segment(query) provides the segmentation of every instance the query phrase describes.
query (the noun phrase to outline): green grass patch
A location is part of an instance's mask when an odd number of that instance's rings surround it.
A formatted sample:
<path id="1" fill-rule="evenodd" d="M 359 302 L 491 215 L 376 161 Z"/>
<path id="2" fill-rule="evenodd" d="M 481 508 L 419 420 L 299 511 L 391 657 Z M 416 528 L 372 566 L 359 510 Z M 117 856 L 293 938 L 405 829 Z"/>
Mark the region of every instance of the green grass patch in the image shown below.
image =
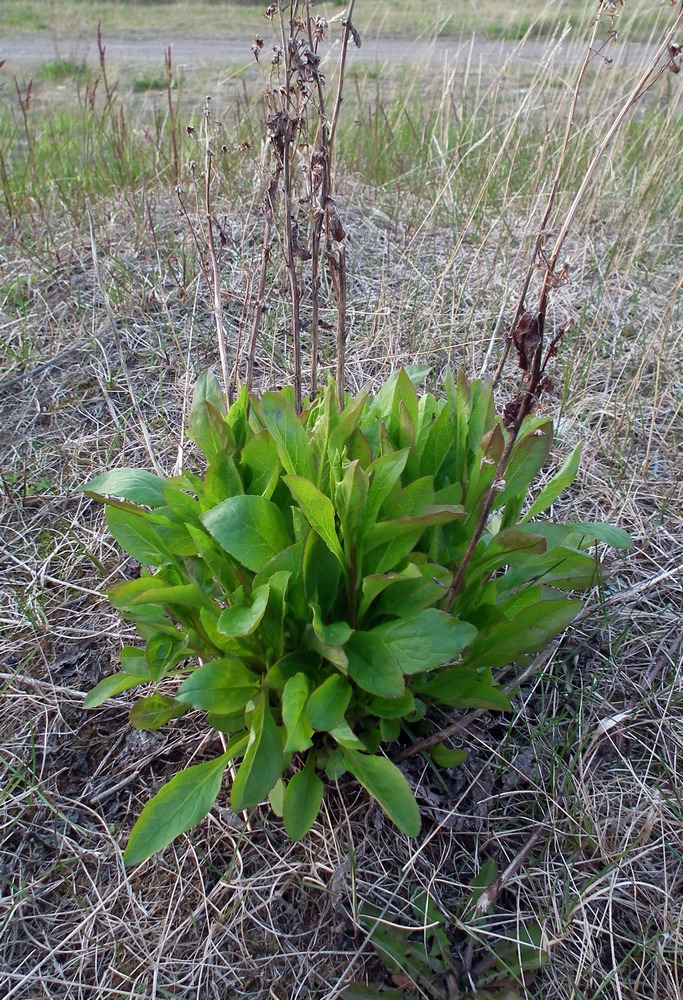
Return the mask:
<path id="1" fill-rule="evenodd" d="M 159 74 L 148 73 L 136 78 L 132 81 L 131 88 L 133 93 L 137 93 L 151 91 L 163 91 L 167 89 L 168 81 L 166 77 Z M 172 86 L 177 88 L 177 83 L 173 82 Z"/>
<path id="2" fill-rule="evenodd" d="M 45 63 L 41 66 L 35 76 L 41 80 L 54 83 L 59 83 L 75 77 L 78 78 L 85 76 L 88 70 L 87 65 L 84 59 L 79 61 L 68 58 L 59 58 Z"/>

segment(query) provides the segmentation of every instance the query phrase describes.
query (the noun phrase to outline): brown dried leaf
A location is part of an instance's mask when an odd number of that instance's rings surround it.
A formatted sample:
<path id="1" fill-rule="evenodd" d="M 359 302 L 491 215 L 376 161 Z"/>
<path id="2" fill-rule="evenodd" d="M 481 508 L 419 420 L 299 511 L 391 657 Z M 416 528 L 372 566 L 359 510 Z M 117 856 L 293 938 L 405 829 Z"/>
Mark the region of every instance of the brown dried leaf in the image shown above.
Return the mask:
<path id="1" fill-rule="evenodd" d="M 328 198 L 326 205 L 327 227 L 329 233 L 336 242 L 342 242 L 345 237 L 345 233 L 341 219 L 335 203 L 333 199 Z"/>
<path id="2" fill-rule="evenodd" d="M 531 370 L 537 352 L 541 346 L 542 340 L 540 320 L 540 315 L 525 311 L 511 333 L 513 344 L 518 354 L 519 366 L 522 371 L 526 372 Z"/>

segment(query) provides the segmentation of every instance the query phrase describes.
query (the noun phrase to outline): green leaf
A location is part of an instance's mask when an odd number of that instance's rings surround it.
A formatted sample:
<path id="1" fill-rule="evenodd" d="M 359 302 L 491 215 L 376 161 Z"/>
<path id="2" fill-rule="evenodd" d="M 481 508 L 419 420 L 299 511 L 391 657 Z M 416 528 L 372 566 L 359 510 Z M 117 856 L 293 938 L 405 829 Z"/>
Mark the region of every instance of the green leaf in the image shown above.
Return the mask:
<path id="1" fill-rule="evenodd" d="M 110 599 L 116 608 L 132 608 L 148 604 L 161 604 L 175 605 L 185 608 L 193 608 L 212 607 L 212 603 L 200 589 L 193 584 L 185 584 L 169 585 L 162 575 L 155 575 L 151 577 L 142 577 L 136 580 L 128 581 L 114 588 L 110 593 Z"/>
<path id="2" fill-rule="evenodd" d="M 291 544 L 282 512 L 274 503 L 254 494 L 228 498 L 203 515 L 201 519 L 205 527 L 225 551 L 248 569 L 257 572 L 272 558 Z"/>
<path id="3" fill-rule="evenodd" d="M 187 712 L 187 706 L 174 699 L 158 694 L 156 694 L 139 700 L 134 706 L 130 714 L 131 725 L 138 730 L 148 730 L 155 731 L 165 725 L 171 720 Z"/>
<path id="4" fill-rule="evenodd" d="M 379 804 L 395 825 L 405 834 L 410 837 L 417 837 L 420 827 L 420 818 L 417 805 L 406 779 L 398 768 L 386 758 L 378 756 L 370 756 L 354 750 L 344 749 L 343 753 L 348 769 L 365 789 Z"/>
<path id="5" fill-rule="evenodd" d="M 231 403 L 225 416 L 225 421 L 231 429 L 235 440 L 236 452 L 239 453 L 243 447 L 247 438 L 251 433 L 249 422 L 250 409 L 252 400 L 246 385 L 242 385 L 235 400 Z"/>
<path id="6" fill-rule="evenodd" d="M 261 409 L 264 421 L 275 442 L 280 460 L 288 474 L 311 479 L 312 475 L 308 437 L 293 407 L 281 394 L 267 392 L 262 396 Z"/>
<path id="7" fill-rule="evenodd" d="M 380 508 L 399 480 L 405 468 L 409 453 L 409 448 L 377 458 L 367 471 L 371 476 L 363 522 L 363 527 L 365 531 L 374 525 L 377 519 Z"/>
<path id="8" fill-rule="evenodd" d="M 283 818 L 285 785 L 282 777 L 279 777 L 268 794 L 268 801 L 273 812 L 278 818 Z"/>
<path id="9" fill-rule="evenodd" d="M 430 748 L 429 753 L 433 761 L 439 766 L 449 768 L 461 765 L 466 759 L 468 755 L 468 751 L 461 749 L 447 747 L 441 742 Z"/>
<path id="10" fill-rule="evenodd" d="M 338 422 L 330 434 L 327 447 L 328 457 L 331 462 L 336 454 L 341 453 L 356 429 L 357 424 L 366 405 L 369 389 L 363 389 L 352 402 L 346 404 Z"/>
<path id="11" fill-rule="evenodd" d="M 344 558 L 340 543 L 337 535 L 335 521 L 335 509 L 330 499 L 326 496 L 308 479 L 292 475 L 285 475 L 283 479 L 311 527 L 321 538 L 343 566 Z"/>
<path id="12" fill-rule="evenodd" d="M 363 523 L 369 487 L 369 478 L 368 473 L 364 471 L 358 461 L 351 461 L 347 467 L 342 481 L 337 484 L 335 492 L 335 505 L 339 518 L 346 551 L 349 553 L 352 544 L 357 546 L 361 536 L 361 527 Z"/>
<path id="13" fill-rule="evenodd" d="M 526 973 L 543 967 L 548 961 L 548 952 L 542 927 L 537 922 L 526 925 L 520 925 L 511 933 L 502 936 L 495 942 L 495 954 L 496 964 L 505 974 L 512 970 L 518 970 Z"/>
<path id="14" fill-rule="evenodd" d="M 374 697 L 368 702 L 367 709 L 370 714 L 379 718 L 386 719 L 396 719 L 405 717 L 411 715 L 415 709 L 414 697 L 411 691 L 406 690 L 402 696 L 397 698 L 384 698 Z"/>
<path id="15" fill-rule="evenodd" d="M 218 631 L 228 636 L 241 637 L 253 633 L 259 625 L 266 611 L 270 593 L 270 586 L 266 584 L 253 590 L 251 596 L 252 604 L 238 603 L 228 608 L 221 613 L 217 622 Z"/>
<path id="16" fill-rule="evenodd" d="M 245 667 L 239 660 L 230 657 L 213 660 L 198 668 L 183 682 L 176 693 L 176 698 L 183 703 L 205 711 L 220 715 L 230 715 L 242 709 L 258 694 L 260 677 Z"/>
<path id="17" fill-rule="evenodd" d="M 281 775 L 283 767 L 283 749 L 279 731 L 273 719 L 268 703 L 268 692 L 264 689 L 260 702 L 252 718 L 252 726 L 246 751 L 234 781 L 231 796 L 231 804 L 234 811 L 239 812 L 257 804 L 265 799 Z"/>
<path id="18" fill-rule="evenodd" d="M 389 520 L 395 520 L 407 517 L 415 517 L 431 511 L 434 500 L 434 488 L 433 477 L 428 476 L 417 479 L 412 479 L 405 488 L 395 490 L 384 504 L 381 513 L 382 518 Z M 410 470 L 405 474 L 410 478 Z"/>
<path id="19" fill-rule="evenodd" d="M 286 681 L 282 696 L 282 719 L 287 735 L 284 749 L 285 753 L 301 752 L 308 749 L 312 744 L 313 729 L 306 713 L 306 708 L 309 697 L 309 681 L 305 674 L 297 673 Z"/>
<path id="20" fill-rule="evenodd" d="M 164 494 L 167 484 L 165 480 L 144 470 L 122 468 L 109 471 L 97 476 L 82 486 L 78 487 L 78 491 L 84 491 L 102 494 L 108 494 L 151 507 L 165 506 L 165 498 Z"/>
<path id="21" fill-rule="evenodd" d="M 227 752 L 217 758 L 188 768 L 178 773 L 146 804 L 132 830 L 123 858 L 126 865 L 138 864 L 166 846 L 179 835 L 190 829 L 203 819 L 211 809 L 219 793 L 224 771 L 233 754 Z"/>
<path id="22" fill-rule="evenodd" d="M 414 446 L 415 430 L 417 426 L 419 405 L 415 387 L 404 369 L 400 369 L 397 374 L 397 378 L 391 406 L 391 428 L 392 434 L 400 433 L 399 447 L 404 447 L 409 444 Z"/>
<path id="23" fill-rule="evenodd" d="M 492 859 L 487 859 L 481 866 L 479 870 L 469 884 L 473 891 L 470 897 L 465 910 L 465 919 L 470 920 L 483 911 L 477 905 L 485 890 L 495 882 L 499 874 L 499 870 L 496 862 Z M 493 902 L 489 906 L 484 906 L 484 911 L 488 913 L 493 912 Z"/>
<path id="24" fill-rule="evenodd" d="M 84 697 L 83 708 L 88 709 L 96 708 L 103 704 L 106 700 L 142 683 L 145 679 L 138 676 L 132 676 L 126 673 L 119 672 L 103 679 Z"/>
<path id="25" fill-rule="evenodd" d="M 125 646 L 119 651 L 119 658 L 125 674 L 137 677 L 142 680 L 150 680 L 152 679 L 147 666 L 144 648 Z"/>
<path id="26" fill-rule="evenodd" d="M 413 364 L 404 366 L 401 370 L 392 373 L 383 384 L 373 401 L 370 409 L 372 416 L 389 417 L 399 377 L 399 371 L 406 375 L 414 387 L 425 381 L 431 370 L 429 366 Z"/>
<path id="27" fill-rule="evenodd" d="M 337 743 L 342 747 L 350 749 L 366 750 L 367 748 L 364 744 L 353 732 L 346 721 L 344 721 L 330 731 L 330 734 Z"/>
<path id="28" fill-rule="evenodd" d="M 468 442 L 469 419 L 471 411 L 471 388 L 463 369 L 457 371 L 457 384 L 449 367 L 446 372 L 444 383 L 451 426 L 453 445 L 449 459 L 450 481 L 460 483 L 464 486 L 467 484 L 470 453 Z"/>
<path id="29" fill-rule="evenodd" d="M 515 557 L 522 556 L 537 555 L 541 556 L 546 552 L 547 544 L 545 539 L 540 535 L 535 535 L 529 531 L 522 531 L 511 527 L 501 531 L 492 538 L 486 546 L 482 540 L 477 548 L 468 568 L 466 579 L 471 584 L 474 579 L 478 579 L 507 564 L 516 565 Z"/>
<path id="30" fill-rule="evenodd" d="M 205 480 L 205 496 L 208 501 L 218 503 L 232 496 L 244 494 L 243 484 L 235 460 L 225 451 L 221 449 L 215 456 L 208 467 Z"/>
<path id="31" fill-rule="evenodd" d="M 462 519 L 464 515 L 463 507 L 459 505 L 429 505 L 413 516 L 404 516 L 393 520 L 381 521 L 375 524 L 366 537 L 363 551 L 370 552 L 377 548 L 387 548 L 395 540 L 401 540 L 403 535 L 408 536 L 421 535 L 428 527 L 447 524 Z M 386 563 L 390 561 L 386 556 L 381 563 Z"/>
<path id="32" fill-rule="evenodd" d="M 188 424 L 188 436 L 202 451 L 208 462 L 212 461 L 215 456 L 223 447 L 223 441 L 214 421 L 209 414 L 207 404 L 211 404 L 222 416 L 225 412 L 225 400 L 219 383 L 213 371 L 209 370 L 201 374 L 195 387 Z"/>
<path id="33" fill-rule="evenodd" d="M 312 826 L 319 811 L 322 800 L 324 788 L 323 783 L 315 772 L 313 754 L 309 754 L 303 769 L 295 773 L 290 780 L 285 791 L 283 806 L 283 816 L 285 829 L 289 837 L 294 841 L 302 839 Z"/>
<path id="34" fill-rule="evenodd" d="M 599 566 L 593 556 L 564 546 L 556 546 L 542 556 L 532 557 L 512 567 L 508 567 L 504 574 L 496 579 L 496 591 L 502 596 L 526 584 L 532 582 L 567 590 L 580 590 L 589 588 L 595 585 L 599 579 Z"/>
<path id="35" fill-rule="evenodd" d="M 311 626 L 305 632 L 303 640 L 306 646 L 334 665 L 339 671 L 345 675 L 348 673 L 348 659 L 344 647 L 340 645 L 330 645 L 320 641 L 320 640 Z"/>
<path id="36" fill-rule="evenodd" d="M 118 507 L 108 506 L 106 512 L 106 518 L 109 529 L 113 537 L 127 554 L 140 563 L 148 565 L 159 566 L 171 560 L 169 553 L 159 536 L 158 529 L 148 522 L 143 511 L 138 512 L 126 511 Z"/>
<path id="37" fill-rule="evenodd" d="M 480 632 L 462 663 L 468 667 L 494 666 L 505 666 L 526 654 L 539 651 L 553 638 L 565 630 L 583 607 L 580 600 L 549 599 L 539 601 L 526 607 L 510 620 Z"/>
<path id="38" fill-rule="evenodd" d="M 584 548 L 596 542 L 601 542 L 615 548 L 633 549 L 633 541 L 627 532 L 620 528 L 608 524 L 588 522 L 566 525 L 570 531 L 570 535 L 579 547 Z"/>
<path id="39" fill-rule="evenodd" d="M 153 680 L 158 681 L 164 677 L 168 669 L 174 665 L 178 653 L 182 645 L 180 635 L 170 636 L 162 632 L 153 632 L 148 639 L 145 648 L 145 661 L 150 675 Z"/>
<path id="40" fill-rule="evenodd" d="M 561 493 L 573 483 L 578 472 L 581 446 L 577 445 L 559 469 L 542 489 L 535 500 L 521 519 L 522 524 L 538 514 L 543 512 L 554 503 Z"/>
<path id="41" fill-rule="evenodd" d="M 273 651 L 273 658 L 280 658 L 284 650 L 286 639 L 284 628 L 285 613 L 294 615 L 294 607 L 287 600 L 288 589 L 292 574 L 288 569 L 271 572 L 267 586 L 269 590 L 268 602 L 262 622 L 260 632 L 263 643 Z M 259 588 L 255 587 L 252 596 Z"/>
<path id="42" fill-rule="evenodd" d="M 495 414 L 495 408 L 492 385 L 489 381 L 475 380 L 471 385 L 471 410 L 468 423 L 468 436 L 471 453 L 475 453 L 483 437 L 494 428 Z M 500 430 L 497 423 L 496 430 Z M 458 383 L 460 387 L 460 377 Z"/>
<path id="43" fill-rule="evenodd" d="M 403 673 L 408 675 L 432 669 L 452 661 L 476 637 L 477 631 L 471 624 L 454 619 L 451 615 L 430 607 L 409 618 L 402 618 L 376 627 L 371 634 L 378 636 L 389 646 Z"/>
<path id="44" fill-rule="evenodd" d="M 505 486 L 496 496 L 494 506 L 497 509 L 520 494 L 526 495 L 533 480 L 547 460 L 552 446 L 552 420 L 545 420 L 542 424 L 515 445 L 504 473 Z"/>
<path id="45" fill-rule="evenodd" d="M 322 644 L 336 646 L 344 645 L 352 635 L 353 631 L 346 621 L 340 621 L 331 623 L 326 625 L 323 621 L 320 608 L 316 603 L 312 602 L 310 606 L 313 613 L 313 628 L 316 635 Z"/>
<path id="46" fill-rule="evenodd" d="M 436 605 L 442 601 L 444 593 L 451 579 L 451 575 L 445 567 L 430 563 L 411 563 L 407 566 L 416 566 L 420 575 L 398 582 L 389 590 L 381 595 L 374 609 L 374 613 L 408 618 L 426 607 Z"/>
<path id="47" fill-rule="evenodd" d="M 241 731 L 245 736 L 245 746 L 246 744 L 245 715 L 244 710 L 233 714 L 227 715 L 208 713 L 206 721 L 209 727 L 225 734 L 235 734 Z"/>
<path id="48" fill-rule="evenodd" d="M 382 742 L 389 744 L 395 742 L 399 738 L 402 727 L 399 719 L 395 718 L 388 719 L 381 717 L 379 725 Z"/>
<path id="49" fill-rule="evenodd" d="M 333 555 L 317 533 L 309 529 L 304 548 L 303 569 L 303 582 L 309 604 L 312 600 L 320 605 L 323 614 L 327 614 L 336 603 L 340 592 L 340 582 L 342 571 L 342 567 L 337 557 Z"/>
<path id="50" fill-rule="evenodd" d="M 348 682 L 340 675 L 336 674 L 330 677 L 312 692 L 307 704 L 306 711 L 309 721 L 316 731 L 329 732 L 335 728 L 342 722 L 352 696 L 352 689 Z"/>
<path id="51" fill-rule="evenodd" d="M 419 691 L 444 705 L 463 708 L 484 708 L 503 711 L 509 710 L 511 706 L 508 696 L 498 687 L 487 683 L 474 668 L 459 666 L 438 672 L 435 677 L 420 685 Z"/>
<path id="52" fill-rule="evenodd" d="M 377 597 L 388 587 L 411 580 L 422 579 L 419 569 L 410 562 L 403 571 L 385 574 L 372 574 L 365 577 L 362 584 L 363 598 L 357 616 L 357 622 L 362 621 L 370 606 Z"/>
<path id="53" fill-rule="evenodd" d="M 355 631 L 344 647 L 348 660 L 348 674 L 364 691 L 381 697 L 392 698 L 402 696 L 405 684 L 402 672 L 388 644 L 372 633 Z"/>
<path id="54" fill-rule="evenodd" d="M 260 495 L 267 499 L 271 497 L 277 485 L 281 471 L 281 466 L 276 445 L 268 431 L 264 430 L 258 434 L 249 437 L 242 450 L 241 459 L 242 475 L 246 493 Z"/>
<path id="55" fill-rule="evenodd" d="M 453 446 L 452 428 L 449 407 L 444 406 L 434 420 L 431 426 L 423 449 L 420 455 L 420 472 L 423 476 L 428 475 L 436 478 L 447 457 Z"/>

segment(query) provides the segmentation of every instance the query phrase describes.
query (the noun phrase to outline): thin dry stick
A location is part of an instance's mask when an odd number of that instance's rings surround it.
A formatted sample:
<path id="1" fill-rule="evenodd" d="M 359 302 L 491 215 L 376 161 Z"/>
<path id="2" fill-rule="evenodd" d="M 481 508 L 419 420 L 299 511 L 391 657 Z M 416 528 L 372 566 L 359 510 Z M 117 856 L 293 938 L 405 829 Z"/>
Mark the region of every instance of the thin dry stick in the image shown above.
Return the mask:
<path id="1" fill-rule="evenodd" d="M 328 262 L 332 271 L 333 285 L 337 310 L 336 373 L 337 403 L 342 410 L 344 399 L 344 390 L 346 343 L 346 258 L 344 245 L 340 245 L 336 258 L 333 250 L 328 250 Z"/>
<path id="2" fill-rule="evenodd" d="M 349 38 L 352 32 L 352 18 L 355 0 L 350 0 L 346 13 L 344 21 L 344 31 L 342 39 L 342 49 L 340 57 L 339 72 L 335 102 L 331 118 L 329 142 L 330 147 L 333 146 L 343 98 L 344 77 Z"/>
<path id="3" fill-rule="evenodd" d="M 514 316 L 511 329 L 516 327 L 525 309 L 526 296 L 538 261 L 545 237 L 545 231 L 556 199 L 562 172 L 565 164 L 580 91 L 587 68 L 595 53 L 593 48 L 600 22 L 599 15 L 595 17 L 592 31 L 577 76 L 567 117 L 562 145 L 558 157 L 556 169 L 544 213 L 539 225 L 530 262 L 522 286 Z M 494 387 L 499 382 L 507 360 L 513 339 L 508 334 L 493 380 Z"/>
<path id="4" fill-rule="evenodd" d="M 179 184 L 180 173 L 179 158 L 177 146 L 176 127 L 176 108 L 174 105 L 172 92 L 173 88 L 174 80 L 172 57 L 172 47 L 169 45 L 166 49 L 164 54 L 166 74 L 166 87 L 168 107 L 168 117 L 170 134 L 174 176 L 174 185 Z"/>
<path id="5" fill-rule="evenodd" d="M 154 468 L 159 475 L 163 475 L 163 471 L 156 458 L 149 434 L 132 382 L 125 357 L 113 310 L 101 269 L 98 256 L 96 238 L 94 217 L 89 199 L 86 199 L 86 209 L 89 222 L 91 245 L 91 251 L 96 279 L 102 296 L 109 323 L 117 350 L 132 406 L 137 417 L 144 442 Z"/>
<path id="6" fill-rule="evenodd" d="M 212 151 L 210 143 L 210 128 L 211 116 L 209 98 L 207 97 L 204 112 L 205 142 L 204 165 L 204 210 L 206 218 L 206 227 L 205 238 L 211 266 L 211 276 L 210 287 L 218 347 L 225 394 L 228 407 L 232 400 L 232 383 L 230 377 L 230 368 L 225 340 L 220 273 L 214 238 L 211 204 Z"/>
<path id="7" fill-rule="evenodd" d="M 289 35 L 286 31 L 283 12 L 283 1 L 279 0 L 278 7 L 280 30 L 285 66 L 285 84 L 283 98 L 283 112 L 286 118 L 286 125 L 283 140 L 283 178 L 284 212 L 285 217 L 284 230 L 285 261 L 289 277 L 291 302 L 291 328 L 294 363 L 294 401 L 296 413 L 301 413 L 302 405 L 302 395 L 300 321 L 300 294 L 295 259 L 292 206 L 292 179 L 291 148 L 293 139 L 292 128 L 292 121 L 289 114 L 290 90 L 292 79 L 292 72 L 289 42 L 291 38 L 293 25 L 291 21 Z"/>
<path id="8" fill-rule="evenodd" d="M 309 166 L 311 207 L 313 215 L 311 242 L 312 267 L 311 330 L 311 393 L 315 395 L 317 388 L 319 329 L 320 325 L 319 316 L 321 239 L 327 201 L 331 195 L 332 185 L 331 163 L 332 153 L 329 133 L 330 123 L 326 116 L 324 86 L 319 73 L 316 79 L 318 95 L 318 137 L 319 145 L 312 154 Z M 312 51 L 317 55 L 318 49 L 318 37 L 313 38 L 310 8 L 310 0 L 306 0 L 306 8 L 309 45 Z"/>
<path id="9" fill-rule="evenodd" d="M 260 271 L 248 350 L 246 382 L 248 391 L 252 392 L 254 373 L 256 348 L 260 331 L 262 317 L 265 305 L 265 291 L 271 250 L 272 228 L 272 207 L 266 207 L 266 222 L 263 237 L 263 242 Z"/>
<path id="10" fill-rule="evenodd" d="M 312 285 L 311 296 L 311 395 L 315 394 L 317 389 L 319 326 L 320 266 L 320 249 L 325 205 L 329 194 L 331 170 L 328 125 L 325 112 L 325 99 L 323 81 L 318 73 L 316 80 L 318 95 L 318 137 L 319 147 L 314 150 L 309 165 L 311 209 L 313 216 L 311 239 L 311 281 Z M 312 18 L 310 8 L 310 0 L 306 0 L 306 16 L 309 45 L 310 49 L 317 55 L 318 47 L 318 38 L 314 39 L 312 29 Z"/>
<path id="11" fill-rule="evenodd" d="M 523 386 L 518 395 L 515 416 L 492 483 L 481 511 L 475 530 L 459 565 L 454 571 L 443 608 L 449 613 L 453 605 L 457 592 L 463 581 L 465 572 L 483 532 L 492 508 L 500 481 L 504 479 L 506 467 L 524 419 L 536 403 L 542 376 L 562 334 L 554 339 L 544 357 L 544 325 L 549 295 L 555 280 L 555 267 L 570 228 L 604 154 L 637 100 L 655 83 L 671 63 L 671 44 L 677 30 L 683 20 L 683 0 L 675 21 L 644 72 L 622 106 L 598 147 L 587 169 L 562 225 L 546 267 L 534 329 L 536 339 Z M 512 335 L 524 317 L 519 315 L 512 330 Z M 667 63 L 660 65 L 663 54 L 670 54 Z"/>
<path id="12" fill-rule="evenodd" d="M 326 201 L 327 237 L 328 246 L 326 254 L 332 277 L 337 311 L 336 368 L 337 401 L 341 410 L 343 403 L 345 372 L 346 340 L 346 293 L 347 289 L 346 262 L 346 251 L 343 242 L 339 241 L 338 254 L 334 253 L 330 236 L 330 212 L 334 206 Z M 355 0 L 350 0 L 345 17 L 336 94 L 331 120 L 328 148 L 333 149 L 343 96 L 344 79 L 349 40 L 352 32 L 359 45 L 358 37 L 352 24 L 352 18 Z M 331 175 L 328 162 L 328 200 L 332 193 Z"/>

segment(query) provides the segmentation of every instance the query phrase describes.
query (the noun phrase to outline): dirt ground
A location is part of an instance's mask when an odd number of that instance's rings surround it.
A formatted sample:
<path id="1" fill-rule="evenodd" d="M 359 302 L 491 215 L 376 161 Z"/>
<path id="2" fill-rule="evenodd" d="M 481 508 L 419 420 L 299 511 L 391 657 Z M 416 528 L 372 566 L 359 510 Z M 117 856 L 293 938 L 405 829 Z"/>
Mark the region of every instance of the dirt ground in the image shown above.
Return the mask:
<path id="1" fill-rule="evenodd" d="M 409 62 L 434 68 L 463 63 L 499 65 L 512 57 L 533 67 L 544 59 L 561 59 L 568 65 L 577 64 L 583 55 L 584 47 L 569 40 L 549 45 L 547 41 L 493 41 L 477 38 L 442 38 L 430 40 L 386 36 L 372 37 L 364 38 L 360 49 L 351 46 L 349 63 L 392 64 Z M 121 66 L 150 67 L 162 64 L 165 49 L 171 45 L 175 67 L 191 71 L 216 66 L 251 62 L 251 37 L 209 36 L 129 32 L 104 37 L 108 61 Z M 0 59 L 6 58 L 5 72 L 25 72 L 33 66 L 57 59 L 83 60 L 94 65 L 98 61 L 95 35 L 53 35 L 47 32 L 6 36 L 0 43 Z M 610 54 L 615 66 L 636 63 L 644 59 L 651 47 L 638 43 L 629 43 L 611 47 Z M 328 57 L 335 58 L 338 42 L 329 46 Z"/>

